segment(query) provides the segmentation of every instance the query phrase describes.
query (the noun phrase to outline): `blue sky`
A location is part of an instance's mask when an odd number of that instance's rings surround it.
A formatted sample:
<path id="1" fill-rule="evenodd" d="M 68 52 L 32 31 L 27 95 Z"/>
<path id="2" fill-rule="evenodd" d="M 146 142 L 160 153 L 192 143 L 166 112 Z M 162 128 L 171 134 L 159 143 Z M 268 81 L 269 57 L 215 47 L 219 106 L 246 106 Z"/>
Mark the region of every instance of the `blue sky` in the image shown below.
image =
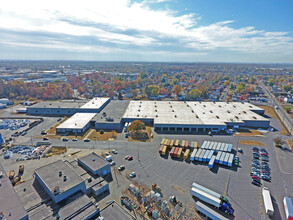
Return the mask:
<path id="1" fill-rule="evenodd" d="M 238 62 L 293 63 L 293 15 L 291 11 L 293 7 L 293 1 L 287 0 L 276 1 L 272 0 L 220 0 L 97 0 L 85 0 L 81 1 L 57 0 L 44 1 L 28 0 L 11 0 L 1 4 L 0 13 L 0 59 L 48 60 L 85 60 L 108 61 L 146 61 L 187 62 Z"/>

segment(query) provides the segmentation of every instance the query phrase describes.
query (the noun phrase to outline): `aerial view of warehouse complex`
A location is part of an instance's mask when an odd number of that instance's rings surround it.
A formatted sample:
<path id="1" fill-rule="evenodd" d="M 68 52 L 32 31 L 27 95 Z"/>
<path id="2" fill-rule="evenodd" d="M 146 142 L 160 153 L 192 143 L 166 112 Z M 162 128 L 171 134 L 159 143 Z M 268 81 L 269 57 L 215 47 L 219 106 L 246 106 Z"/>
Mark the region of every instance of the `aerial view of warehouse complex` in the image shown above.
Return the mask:
<path id="1" fill-rule="evenodd" d="M 70 100 L 58 102 L 42 102 L 27 108 L 27 115 L 67 116 L 71 116 L 71 118 L 56 128 L 58 133 L 66 133 L 81 134 L 85 132 L 88 128 L 93 127 L 97 129 L 114 129 L 118 131 L 122 129 L 123 123 L 132 121 L 138 119 L 146 124 L 154 127 L 155 131 L 164 133 L 185 132 L 195 133 L 198 132 L 215 131 L 213 132 L 225 131 L 230 127 L 236 126 L 243 127 L 269 127 L 270 120 L 262 116 L 264 114 L 264 110 L 252 104 L 244 102 L 222 102 L 162 101 L 141 101 L 111 100 L 108 98 L 95 98 L 87 102 L 68 101 Z"/>

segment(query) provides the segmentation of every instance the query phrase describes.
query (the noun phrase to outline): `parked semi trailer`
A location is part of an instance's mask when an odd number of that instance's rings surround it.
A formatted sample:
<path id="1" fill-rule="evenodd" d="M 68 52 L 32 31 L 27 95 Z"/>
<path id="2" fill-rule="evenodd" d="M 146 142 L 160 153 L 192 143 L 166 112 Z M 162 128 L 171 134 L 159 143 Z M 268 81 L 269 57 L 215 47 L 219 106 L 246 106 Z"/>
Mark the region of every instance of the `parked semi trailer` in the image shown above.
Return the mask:
<path id="1" fill-rule="evenodd" d="M 183 158 L 186 159 L 188 158 L 190 151 L 188 148 L 184 153 Z"/>
<path id="2" fill-rule="evenodd" d="M 206 192 L 200 189 L 196 188 L 192 187 L 194 188 L 191 188 L 191 195 L 199 199 L 200 200 L 205 202 L 215 207 L 228 214 L 233 214 L 233 210 L 229 207 L 229 205 L 222 200 L 221 197 L 219 198 L 213 195 L 209 194 Z"/>
<path id="3" fill-rule="evenodd" d="M 192 153 L 191 152 L 190 160 L 193 161 L 195 160 L 195 157 L 197 153 L 197 149 L 194 149 Z"/>
<path id="4" fill-rule="evenodd" d="M 192 187 L 193 188 L 199 189 L 200 190 L 206 193 L 219 199 L 227 204 L 228 204 L 229 207 L 232 208 L 230 203 L 228 199 L 226 197 L 222 196 L 218 193 L 201 185 L 197 183 L 193 182 Z"/>
<path id="5" fill-rule="evenodd" d="M 208 217 L 213 220 L 228 220 L 228 219 L 218 213 L 210 208 L 199 201 L 196 202 L 196 206 L 195 209 L 204 214 Z"/>
<path id="6" fill-rule="evenodd" d="M 284 197 L 283 203 L 284 205 L 286 215 L 286 219 L 289 220 L 293 220 L 293 207 L 291 198 L 287 197 Z"/>
<path id="7" fill-rule="evenodd" d="M 273 216 L 274 212 L 274 210 L 270 194 L 269 189 L 267 187 L 263 187 L 262 192 L 263 197 L 264 205 L 266 212 L 266 214 L 270 215 L 268 216 Z"/>
<path id="8" fill-rule="evenodd" d="M 211 170 L 213 168 L 215 161 L 216 157 L 217 156 L 213 155 L 209 162 L 208 166 Z"/>

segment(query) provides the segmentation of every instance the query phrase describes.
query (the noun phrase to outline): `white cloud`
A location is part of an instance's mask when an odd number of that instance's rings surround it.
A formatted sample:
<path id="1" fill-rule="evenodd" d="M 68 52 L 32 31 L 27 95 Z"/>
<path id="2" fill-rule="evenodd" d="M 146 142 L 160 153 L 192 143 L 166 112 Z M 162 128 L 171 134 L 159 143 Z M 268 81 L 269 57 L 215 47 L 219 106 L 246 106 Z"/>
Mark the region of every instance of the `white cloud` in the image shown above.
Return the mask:
<path id="1" fill-rule="evenodd" d="M 186 49 L 191 50 L 195 50 L 191 53 L 206 53 L 218 49 L 222 49 L 247 53 L 277 53 L 287 49 L 286 53 L 292 55 L 293 39 L 285 32 L 267 32 L 263 30 L 258 30 L 253 27 L 233 28 L 231 26 L 234 21 L 224 21 L 204 26 L 199 26 L 200 16 L 193 13 L 189 13 L 181 15 L 177 12 L 166 9 L 157 10 L 151 9 L 150 4 L 166 2 L 168 0 L 149 0 L 139 3 L 133 3 L 129 0 L 85 0 L 81 1 L 57 0 L 46 1 L 28 0 L 25 1 L 13 0 L 1 2 L 0 17 L 0 30 L 15 31 L 32 34 L 23 36 L 26 41 L 17 40 L 8 42 L 8 45 L 15 45 L 27 47 L 45 47 L 52 44 L 57 49 L 72 50 L 76 49 L 98 51 L 101 49 L 105 51 L 113 49 L 104 45 L 88 46 L 81 42 L 77 43 L 70 41 L 70 36 L 74 37 L 91 37 L 101 42 L 116 44 L 117 48 L 120 46 L 130 51 L 132 45 L 140 47 L 143 53 L 144 48 L 170 47 L 182 48 L 182 51 L 175 51 L 173 52 L 184 54 Z M 50 42 L 37 42 L 34 36 L 35 33 L 53 34 L 69 35 L 67 39 L 57 39 Z M 0 37 L 1 44 L 7 40 Z M 158 52 L 163 50 L 158 48 Z M 289 48 L 292 52 L 287 52 Z"/>

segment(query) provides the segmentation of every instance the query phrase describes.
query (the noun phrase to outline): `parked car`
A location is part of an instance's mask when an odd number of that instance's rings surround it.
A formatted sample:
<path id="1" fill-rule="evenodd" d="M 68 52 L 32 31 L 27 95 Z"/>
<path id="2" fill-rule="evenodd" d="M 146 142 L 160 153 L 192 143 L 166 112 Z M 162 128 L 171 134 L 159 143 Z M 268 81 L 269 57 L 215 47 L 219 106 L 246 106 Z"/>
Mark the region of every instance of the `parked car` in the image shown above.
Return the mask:
<path id="1" fill-rule="evenodd" d="M 252 167 L 251 170 L 255 172 L 259 172 L 258 173 L 261 171 L 257 168 Z"/>
<path id="2" fill-rule="evenodd" d="M 125 136 L 125 138 L 128 138 L 128 133 L 126 133 Z"/>
<path id="3" fill-rule="evenodd" d="M 126 159 L 129 161 L 133 160 L 133 158 L 134 157 L 130 156 Z"/>
<path id="4" fill-rule="evenodd" d="M 267 153 L 266 149 L 262 148 L 261 147 L 260 151 L 265 152 Z"/>
<path id="5" fill-rule="evenodd" d="M 260 180 L 261 179 L 257 176 L 253 175 L 252 177 L 251 175 L 252 179 L 256 179 Z"/>
<path id="6" fill-rule="evenodd" d="M 125 168 L 125 166 L 123 165 L 119 166 L 118 169 L 119 171 L 123 171 Z"/>
<path id="7" fill-rule="evenodd" d="M 262 160 L 261 165 L 269 165 L 267 162 L 263 161 Z"/>
<path id="8" fill-rule="evenodd" d="M 69 138 L 64 137 L 62 139 L 64 142 L 69 140 L 67 139 Z"/>
<path id="9" fill-rule="evenodd" d="M 136 177 L 136 173 L 134 172 L 132 172 L 129 176 L 132 178 Z"/>
<path id="10" fill-rule="evenodd" d="M 43 137 L 44 142 L 45 141 L 49 140 L 49 138 L 47 137 Z"/>
<path id="11" fill-rule="evenodd" d="M 254 146 L 252 150 L 255 151 L 259 151 L 259 148 L 255 147 Z"/>
<path id="12" fill-rule="evenodd" d="M 23 136 L 27 134 L 27 133 L 28 132 L 24 131 L 20 134 Z"/>
<path id="13" fill-rule="evenodd" d="M 259 160 L 257 159 L 252 159 L 252 162 L 259 162 Z"/>
<path id="14" fill-rule="evenodd" d="M 114 149 L 112 149 L 112 153 L 117 154 L 118 152 Z"/>
<path id="15" fill-rule="evenodd" d="M 58 122 L 62 120 L 62 118 L 58 118 L 57 121 Z"/>
<path id="16" fill-rule="evenodd" d="M 253 179 L 252 184 L 253 184 L 257 186 L 261 186 L 261 183 L 254 180 Z"/>
<path id="17" fill-rule="evenodd" d="M 259 169 L 260 167 L 260 166 L 256 164 L 252 164 L 252 167 Z"/>
<path id="18" fill-rule="evenodd" d="M 251 172 L 250 175 L 253 176 L 258 176 L 256 177 L 260 178 L 260 174 L 255 172 Z"/>
<path id="19" fill-rule="evenodd" d="M 73 138 L 72 141 L 79 141 L 75 138 Z"/>
<path id="20" fill-rule="evenodd" d="M 90 142 L 90 139 L 86 138 L 85 140 L 84 138 L 84 142 Z"/>
<path id="21" fill-rule="evenodd" d="M 116 164 L 115 161 L 113 161 L 109 163 L 111 164 L 109 165 L 114 166 Z"/>
<path id="22" fill-rule="evenodd" d="M 126 161 L 130 156 L 131 155 L 126 155 L 128 156 L 125 156 Z"/>
<path id="23" fill-rule="evenodd" d="M 269 166 L 267 165 L 263 165 L 262 164 L 261 169 L 266 169 L 270 170 Z"/>
<path id="24" fill-rule="evenodd" d="M 255 159 L 259 159 L 259 156 L 255 155 L 253 155 L 254 160 Z"/>
<path id="25" fill-rule="evenodd" d="M 262 160 L 263 161 L 269 162 L 269 159 L 264 157 L 261 158 Z"/>
<path id="26" fill-rule="evenodd" d="M 261 177 L 262 179 L 267 181 L 271 181 L 271 177 L 266 175 L 262 175 Z"/>

